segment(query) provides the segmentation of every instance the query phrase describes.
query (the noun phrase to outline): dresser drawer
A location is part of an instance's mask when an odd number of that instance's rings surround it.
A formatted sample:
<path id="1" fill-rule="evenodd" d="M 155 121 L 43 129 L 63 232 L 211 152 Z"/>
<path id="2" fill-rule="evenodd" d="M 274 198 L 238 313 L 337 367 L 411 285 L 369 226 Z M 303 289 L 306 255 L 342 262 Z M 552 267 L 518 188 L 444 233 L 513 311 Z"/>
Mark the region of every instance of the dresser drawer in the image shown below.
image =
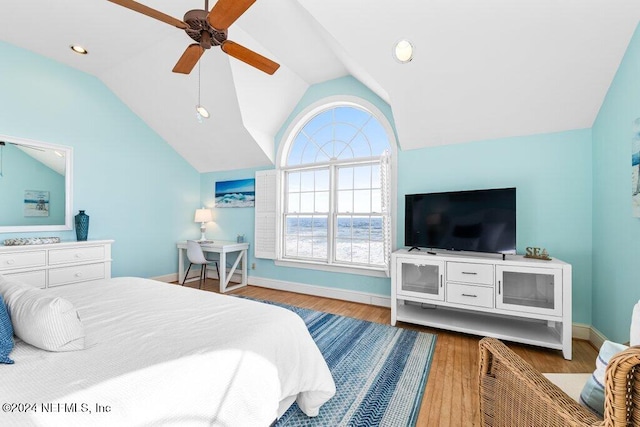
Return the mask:
<path id="1" fill-rule="evenodd" d="M 49 287 L 58 286 L 73 283 L 101 279 L 105 277 L 105 263 L 99 263 L 97 264 L 92 264 L 57 268 L 49 270 Z"/>
<path id="2" fill-rule="evenodd" d="M 464 263 L 458 262 L 447 262 L 447 281 L 462 282 L 477 284 L 492 285 L 494 284 L 494 266 L 487 264 Z"/>
<path id="3" fill-rule="evenodd" d="M 447 285 L 447 301 L 452 303 L 463 304 L 473 306 L 489 308 L 493 308 L 494 304 L 494 289 L 490 287 L 456 284 L 450 284 Z"/>
<path id="4" fill-rule="evenodd" d="M 46 265 L 46 251 L 42 250 L 43 251 L 36 251 L 20 252 L 4 254 L 0 254 L 0 270 L 8 270 L 22 268 L 37 267 Z"/>
<path id="5" fill-rule="evenodd" d="M 49 255 L 49 265 L 68 263 L 75 263 L 88 261 L 103 260 L 105 255 L 104 250 L 104 246 L 93 246 L 89 247 L 50 250 Z"/>
<path id="6" fill-rule="evenodd" d="M 46 270 L 38 270 L 34 271 L 17 273 L 2 274 L 7 278 L 11 280 L 17 280 L 21 282 L 25 283 L 38 288 L 46 288 Z"/>

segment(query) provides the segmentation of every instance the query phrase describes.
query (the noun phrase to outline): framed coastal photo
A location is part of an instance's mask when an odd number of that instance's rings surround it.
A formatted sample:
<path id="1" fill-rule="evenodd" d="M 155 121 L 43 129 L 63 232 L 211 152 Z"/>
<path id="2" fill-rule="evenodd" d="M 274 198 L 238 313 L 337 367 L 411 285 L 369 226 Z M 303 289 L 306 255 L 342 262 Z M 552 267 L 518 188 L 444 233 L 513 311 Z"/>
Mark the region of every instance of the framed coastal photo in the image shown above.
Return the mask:
<path id="1" fill-rule="evenodd" d="M 634 120 L 631 156 L 631 182 L 632 212 L 633 217 L 640 217 L 640 117 Z"/>
<path id="2" fill-rule="evenodd" d="M 255 207 L 255 178 L 247 179 L 215 182 L 215 207 L 226 208 L 251 207 Z"/>
<path id="3" fill-rule="evenodd" d="M 48 191 L 26 190 L 24 196 L 24 217 L 44 217 L 49 216 L 49 203 L 50 197 Z"/>

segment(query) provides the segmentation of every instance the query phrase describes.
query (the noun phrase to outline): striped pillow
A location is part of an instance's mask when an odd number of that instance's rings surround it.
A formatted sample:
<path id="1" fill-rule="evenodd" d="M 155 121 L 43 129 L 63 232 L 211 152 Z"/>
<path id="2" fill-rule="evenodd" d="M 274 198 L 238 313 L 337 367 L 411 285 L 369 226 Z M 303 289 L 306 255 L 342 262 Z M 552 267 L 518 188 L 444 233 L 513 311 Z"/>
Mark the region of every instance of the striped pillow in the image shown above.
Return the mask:
<path id="1" fill-rule="evenodd" d="M 13 336 L 13 330 L 10 318 L 8 313 L 7 308 L 1 295 L 0 296 L 0 363 L 5 364 L 14 364 L 13 360 L 9 358 L 9 355 L 13 349 L 14 345 Z"/>
<path id="2" fill-rule="evenodd" d="M 603 418 L 604 408 L 604 384 L 605 374 L 609 360 L 616 354 L 628 348 L 627 346 L 606 340 L 601 347 L 596 362 L 596 369 L 586 383 L 580 395 L 579 403 L 586 407 Z"/>
<path id="3" fill-rule="evenodd" d="M 84 328 L 73 304 L 64 298 L 49 296 L 42 290 L 19 282 L 11 282 L 6 280 L 0 282 L 0 293 L 5 299 L 10 315 L 15 335 L 27 343 L 39 348 L 50 351 L 68 351 L 85 349 L 85 337 Z"/>

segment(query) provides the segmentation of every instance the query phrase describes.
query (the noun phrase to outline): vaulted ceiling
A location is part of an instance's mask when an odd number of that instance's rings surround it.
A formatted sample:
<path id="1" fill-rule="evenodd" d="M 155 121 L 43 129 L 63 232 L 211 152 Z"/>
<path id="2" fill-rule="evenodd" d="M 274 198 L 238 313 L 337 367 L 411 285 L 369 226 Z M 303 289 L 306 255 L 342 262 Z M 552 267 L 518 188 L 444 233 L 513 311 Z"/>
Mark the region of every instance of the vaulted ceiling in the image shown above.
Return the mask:
<path id="1" fill-rule="evenodd" d="M 229 28 L 229 38 L 279 63 L 281 67 L 272 77 L 224 54 L 218 47 L 205 52 L 200 62 L 200 83 L 197 66 L 189 76 L 170 72 L 191 39 L 179 29 L 104 0 L 3 0 L 0 4 L 0 39 L 69 65 L 98 77 L 128 106 L 200 172 L 257 167 L 274 163 L 274 137 L 309 86 L 346 75 L 352 75 L 391 106 L 402 150 L 512 136 L 527 135 L 591 127 L 640 17 L 640 1 L 628 0 L 259 0 Z M 181 20 L 187 10 L 204 8 L 204 0 L 140 0 L 144 4 Z M 404 37 L 415 45 L 414 60 L 400 65 L 391 55 L 393 44 Z M 195 110 L 199 87 L 201 101 L 212 114 L 209 120 L 197 121 Z M 69 44 L 83 44 L 91 54 L 82 56 L 71 53 Z"/>

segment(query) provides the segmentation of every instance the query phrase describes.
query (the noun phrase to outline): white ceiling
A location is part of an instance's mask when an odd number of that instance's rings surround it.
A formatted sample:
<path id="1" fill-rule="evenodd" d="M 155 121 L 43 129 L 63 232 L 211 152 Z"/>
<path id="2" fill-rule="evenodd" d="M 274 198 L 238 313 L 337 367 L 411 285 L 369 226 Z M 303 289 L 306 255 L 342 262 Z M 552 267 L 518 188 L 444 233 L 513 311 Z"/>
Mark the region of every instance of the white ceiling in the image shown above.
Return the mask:
<path id="1" fill-rule="evenodd" d="M 0 4 L 0 40 L 17 45 L 97 76 L 126 104 L 200 172 L 256 167 L 273 164 L 275 134 L 310 85 L 351 74 L 391 105 L 401 148 L 407 149 L 591 127 L 640 17 L 640 1 L 632 0 L 259 0 L 229 29 L 229 38 L 282 64 L 272 77 L 225 55 L 218 47 L 206 52 L 201 61 L 201 101 L 213 115 L 199 124 L 194 108 L 198 98 L 198 67 L 188 76 L 170 72 L 190 40 L 183 31 L 104 0 L 3 0 Z M 180 19 L 187 10 L 204 8 L 204 0 L 143 0 L 143 4 Z M 406 37 L 416 45 L 414 61 L 399 65 L 390 55 L 394 42 Z M 91 51 L 86 57 L 71 53 L 69 44 L 80 43 Z"/>

